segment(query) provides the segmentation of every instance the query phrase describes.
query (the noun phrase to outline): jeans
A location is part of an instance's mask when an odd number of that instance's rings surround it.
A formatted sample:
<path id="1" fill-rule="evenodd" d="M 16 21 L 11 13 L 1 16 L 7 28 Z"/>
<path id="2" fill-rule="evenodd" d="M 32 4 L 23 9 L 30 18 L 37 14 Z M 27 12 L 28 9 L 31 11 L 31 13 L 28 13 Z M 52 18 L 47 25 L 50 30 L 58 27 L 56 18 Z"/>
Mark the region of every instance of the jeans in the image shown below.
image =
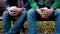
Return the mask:
<path id="1" fill-rule="evenodd" d="M 27 14 L 27 18 L 28 26 L 28 34 L 38 34 L 37 31 L 36 22 L 39 15 L 40 17 L 38 18 L 42 18 L 41 17 L 36 11 L 37 10 L 31 9 L 30 9 Z M 54 34 L 60 34 L 60 9 L 56 9 L 51 15 L 50 17 L 53 18 L 55 18 L 55 23 Z M 37 17 L 37 15 L 38 15 L 38 16 Z"/>
<path id="2" fill-rule="evenodd" d="M 5 11 L 3 14 L 3 24 L 4 34 L 17 34 L 17 33 L 21 27 L 21 25 L 25 22 L 25 18 L 27 13 L 27 11 L 25 10 L 21 12 L 18 17 L 14 23 L 12 27 L 11 26 L 11 22 L 10 24 L 11 20 L 10 21 L 11 17 L 12 16 L 10 16 L 8 11 Z"/>

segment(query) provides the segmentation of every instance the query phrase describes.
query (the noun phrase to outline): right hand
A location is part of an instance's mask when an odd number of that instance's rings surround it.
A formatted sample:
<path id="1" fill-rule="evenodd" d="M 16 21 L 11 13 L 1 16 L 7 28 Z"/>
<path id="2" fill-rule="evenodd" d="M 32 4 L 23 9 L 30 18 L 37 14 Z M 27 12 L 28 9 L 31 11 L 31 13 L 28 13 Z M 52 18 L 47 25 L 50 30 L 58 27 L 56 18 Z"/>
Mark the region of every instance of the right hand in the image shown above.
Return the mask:
<path id="1" fill-rule="evenodd" d="M 13 16 L 17 16 L 20 12 L 24 10 L 23 6 L 22 8 L 20 8 L 13 6 L 14 7 L 10 7 L 7 9 L 10 15 Z"/>
<path id="2" fill-rule="evenodd" d="M 43 10 L 45 9 L 39 8 L 41 9 L 37 9 L 37 11 L 40 15 L 42 18 L 47 18 L 46 15 L 47 17 L 46 13 L 47 15 L 46 11 Z"/>
<path id="3" fill-rule="evenodd" d="M 12 16 L 16 16 L 16 7 L 14 8 L 8 7 L 7 9 L 10 15 Z"/>
<path id="4" fill-rule="evenodd" d="M 17 8 L 17 12 L 18 11 L 20 12 L 24 10 L 23 6 L 22 8 Z"/>

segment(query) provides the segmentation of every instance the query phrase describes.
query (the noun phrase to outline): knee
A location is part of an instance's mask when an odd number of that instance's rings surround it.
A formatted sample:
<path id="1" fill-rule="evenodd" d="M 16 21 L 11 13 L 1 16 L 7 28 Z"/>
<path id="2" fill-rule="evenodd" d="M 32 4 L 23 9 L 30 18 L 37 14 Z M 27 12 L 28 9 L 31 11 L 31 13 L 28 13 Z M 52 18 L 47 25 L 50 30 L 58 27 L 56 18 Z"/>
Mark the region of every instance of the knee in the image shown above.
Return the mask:
<path id="1" fill-rule="evenodd" d="M 37 12 L 33 9 L 30 9 L 27 13 L 27 15 L 31 15 L 36 13 Z"/>
<path id="2" fill-rule="evenodd" d="M 57 16 L 59 16 L 60 14 L 60 9 L 56 9 L 54 14 Z"/>
<path id="3" fill-rule="evenodd" d="M 3 16 L 4 18 L 4 16 L 8 16 L 9 15 L 8 11 L 4 11 Z"/>
<path id="4" fill-rule="evenodd" d="M 27 13 L 27 11 L 25 10 L 21 13 L 24 15 L 28 14 Z"/>

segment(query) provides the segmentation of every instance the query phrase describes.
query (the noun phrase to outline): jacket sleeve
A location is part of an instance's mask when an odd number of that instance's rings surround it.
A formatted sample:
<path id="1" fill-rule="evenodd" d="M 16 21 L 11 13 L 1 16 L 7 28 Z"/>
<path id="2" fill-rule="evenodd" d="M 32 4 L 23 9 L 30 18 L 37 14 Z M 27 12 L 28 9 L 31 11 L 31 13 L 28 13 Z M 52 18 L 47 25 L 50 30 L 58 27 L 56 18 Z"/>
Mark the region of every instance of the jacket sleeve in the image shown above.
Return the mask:
<path id="1" fill-rule="evenodd" d="M 55 9 L 58 8 L 60 5 L 60 0 L 56 0 L 52 6 L 50 7 Z"/>
<path id="2" fill-rule="evenodd" d="M 35 0 L 28 0 L 29 3 L 32 8 L 36 10 L 38 8 L 39 8 L 35 2 L 33 1 Z"/>

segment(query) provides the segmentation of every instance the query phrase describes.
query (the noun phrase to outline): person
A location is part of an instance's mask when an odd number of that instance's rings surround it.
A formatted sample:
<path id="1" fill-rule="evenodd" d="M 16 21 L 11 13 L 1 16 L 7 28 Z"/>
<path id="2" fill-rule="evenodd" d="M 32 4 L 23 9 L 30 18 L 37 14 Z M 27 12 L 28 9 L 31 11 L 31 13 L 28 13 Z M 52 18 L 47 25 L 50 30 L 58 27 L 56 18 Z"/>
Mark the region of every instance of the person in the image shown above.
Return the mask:
<path id="1" fill-rule="evenodd" d="M 23 24 L 24 24 L 27 12 L 26 8 L 28 7 L 26 7 L 27 5 L 29 3 L 22 0 L 7 0 L 5 4 L 5 7 L 6 9 L 3 14 L 3 24 L 4 34 L 20 34 L 20 30 L 21 26 L 23 30 Z M 10 23 L 12 18 L 13 19 L 16 18 L 16 20 L 14 22 L 13 26 L 11 28 L 11 23 Z"/>
<path id="2" fill-rule="evenodd" d="M 32 9 L 29 10 L 27 14 L 27 18 L 28 26 L 28 34 L 37 34 L 37 33 L 36 20 L 40 18 L 44 18 L 45 19 L 50 17 L 50 18 L 54 19 L 54 17 L 56 22 L 55 23 L 54 34 L 60 34 L 60 11 L 59 13 L 60 9 L 59 8 L 60 4 L 60 0 L 28 0 L 29 3 L 32 8 Z M 29 17 L 28 18 L 28 16 L 29 16 Z"/>

